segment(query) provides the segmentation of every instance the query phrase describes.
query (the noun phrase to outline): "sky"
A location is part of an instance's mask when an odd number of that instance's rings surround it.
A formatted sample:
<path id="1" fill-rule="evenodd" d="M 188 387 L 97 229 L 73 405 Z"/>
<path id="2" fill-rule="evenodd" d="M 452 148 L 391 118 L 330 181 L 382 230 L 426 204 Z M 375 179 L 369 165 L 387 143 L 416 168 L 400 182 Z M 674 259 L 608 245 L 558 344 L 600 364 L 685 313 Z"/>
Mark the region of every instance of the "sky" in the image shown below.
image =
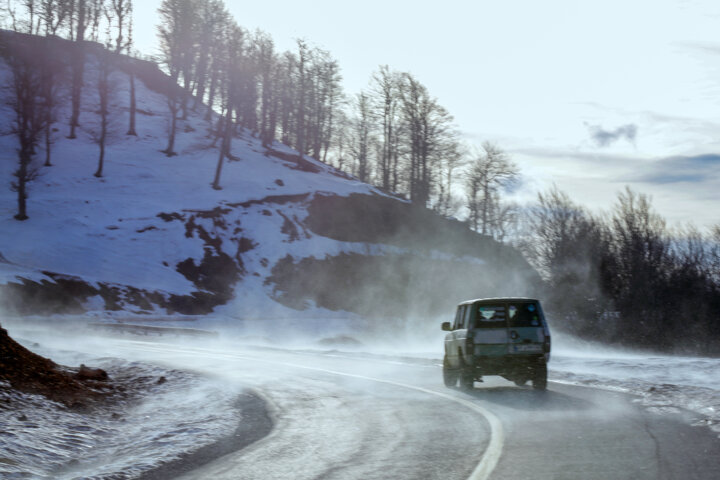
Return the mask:
<path id="1" fill-rule="evenodd" d="M 609 211 L 625 186 L 652 196 L 654 208 L 674 226 L 690 223 L 703 228 L 720 223 L 720 2 L 709 0 L 614 0 L 594 1 L 557 0 L 507 0 L 499 3 L 485 0 L 366 0 L 352 3 L 327 0 L 243 2 L 226 0 L 226 5 L 240 25 L 250 30 L 261 29 L 272 36 L 279 50 L 294 49 L 297 38 L 329 51 L 340 64 L 346 94 L 353 95 L 368 87 L 370 76 L 382 65 L 414 74 L 453 116 L 464 140 L 475 146 L 490 140 L 509 153 L 522 172 L 522 183 L 513 195 L 517 201 L 531 201 L 554 184 L 579 203 L 597 211 Z M 156 29 L 158 0 L 136 3 L 137 46 L 145 54 L 157 53 Z"/>

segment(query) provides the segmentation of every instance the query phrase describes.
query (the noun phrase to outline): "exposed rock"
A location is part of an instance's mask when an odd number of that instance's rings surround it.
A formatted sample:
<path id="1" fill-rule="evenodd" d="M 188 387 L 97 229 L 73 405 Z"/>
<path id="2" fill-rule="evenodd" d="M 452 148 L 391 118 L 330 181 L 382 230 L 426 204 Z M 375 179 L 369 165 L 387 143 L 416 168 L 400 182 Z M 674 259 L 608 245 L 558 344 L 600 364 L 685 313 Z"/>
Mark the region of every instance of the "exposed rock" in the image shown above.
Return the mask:
<path id="1" fill-rule="evenodd" d="M 81 363 L 79 370 L 74 377 L 80 380 L 93 380 L 104 381 L 108 380 L 108 376 L 107 372 L 102 369 L 98 368 L 94 368 L 88 367 Z"/>

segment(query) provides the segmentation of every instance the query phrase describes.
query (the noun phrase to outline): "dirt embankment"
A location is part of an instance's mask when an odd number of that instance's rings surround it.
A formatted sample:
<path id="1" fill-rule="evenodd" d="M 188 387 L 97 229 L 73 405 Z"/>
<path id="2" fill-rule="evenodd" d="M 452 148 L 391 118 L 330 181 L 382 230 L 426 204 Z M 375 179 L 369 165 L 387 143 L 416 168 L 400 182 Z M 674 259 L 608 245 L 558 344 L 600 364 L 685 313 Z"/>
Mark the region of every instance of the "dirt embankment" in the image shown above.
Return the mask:
<path id="1" fill-rule="evenodd" d="M 35 354 L 19 344 L 8 335 L 7 331 L 0 326 L 0 388 L 3 388 L 3 383 L 16 390 L 27 393 L 39 394 L 73 409 L 87 410 L 112 396 L 114 392 L 122 390 L 108 376 L 104 370 L 82 366 L 75 368 L 61 366 L 42 356 Z"/>

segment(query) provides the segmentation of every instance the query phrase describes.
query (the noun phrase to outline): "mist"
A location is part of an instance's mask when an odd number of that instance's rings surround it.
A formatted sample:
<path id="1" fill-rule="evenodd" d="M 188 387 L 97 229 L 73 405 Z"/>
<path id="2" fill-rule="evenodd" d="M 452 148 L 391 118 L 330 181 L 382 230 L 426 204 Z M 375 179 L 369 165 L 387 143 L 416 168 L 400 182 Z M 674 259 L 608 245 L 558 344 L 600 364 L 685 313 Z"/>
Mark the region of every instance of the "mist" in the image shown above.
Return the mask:
<path id="1" fill-rule="evenodd" d="M 0 476 L 66 479 L 82 477 L 315 479 L 545 477 L 639 478 L 633 464 L 658 463 L 663 441 L 692 437 L 704 450 L 705 434 L 687 434 L 691 423 L 718 429 L 718 359 L 651 353 L 695 346 L 695 353 L 717 352 L 717 238 L 698 255 L 695 242 L 673 240 L 645 196 L 626 190 L 609 216 L 594 216 L 556 190 L 540 197 L 531 229 L 504 243 L 451 216 L 462 209 L 462 155 L 450 117 L 414 76 L 385 68 L 389 100 L 403 106 L 385 119 L 395 125 L 395 136 L 375 133 L 366 145 L 341 145 L 326 120 L 349 113 L 343 133 L 353 137 L 354 112 L 341 110 L 338 66 L 327 52 L 298 41 L 297 51 L 274 54 L 269 36 L 247 34 L 229 17 L 212 39 L 213 49 L 194 49 L 187 65 L 177 65 L 170 48 L 163 52 L 166 66 L 187 88 L 177 89 L 154 62 L 124 56 L 120 35 L 108 111 L 92 89 L 78 87 L 98 80 L 100 55 L 107 53 L 99 43 L 36 36 L 37 43 L 56 42 L 63 72 L 55 86 L 70 93 L 44 119 L 48 142 L 28 141 L 55 162 L 38 177 L 18 175 L 25 158 L 0 163 L 1 177 L 29 183 L 29 197 L 0 189 L 4 215 L 0 223 L 0 322 L 22 346 L 57 363 L 48 367 L 76 381 L 79 364 L 107 372 L 108 382 L 90 384 L 104 400 L 59 402 L 0 381 Z M 462 390 L 443 383 L 443 322 L 453 320 L 457 304 L 470 299 L 503 296 L 539 298 L 545 307 L 553 340 L 549 390 L 542 392 L 490 375 Z M 0 75 L 41 82 L 38 57 L 31 52 L 0 64 Z M 635 139 L 638 128 L 632 123 L 613 130 L 590 126 L 590 135 L 600 148 Z M 421 139 L 423 129 L 407 115 L 426 105 L 438 136 Z M 17 5 L 24 29 L 42 31 L 32 3 Z M 617 438 L 643 460 L 618 466 Z M 483 194 L 485 213 L 501 205 L 502 189 Z M 0 152 L 16 152 L 18 140 L 0 135 Z M 333 92 L 310 110 L 309 95 L 325 88 Z M 73 118 L 70 136 L 61 135 L 59 118 Z M 209 94 L 203 83 L 212 75 L 223 87 Z M 126 123 L 133 124 L 137 99 L 137 135 L 124 135 Z M 72 38 L 78 16 L 58 28 Z M 223 107 L 229 120 L 221 136 L 218 120 Z M 281 126 L 267 117 L 280 109 L 285 113 Z M 108 163 L 97 171 L 98 144 Z M 30 36 L 4 33 L 0 37 L 20 42 Z M 174 40 L 192 38 L 198 32 L 180 31 Z M 416 148 L 424 143 L 443 147 L 431 152 Z M 345 158 L 344 147 L 366 152 Z M 103 15 L 110 33 L 120 25 Z M 598 467 L 595 472 L 575 471 L 578 465 Z M 655 419 L 647 411 L 678 415 Z M 198 8 L 208 2 L 173 3 Z M 684 444 L 672 450 L 685 459 Z M 15 198 L 21 210 L 13 220 Z M 75 136 L 77 114 L 83 121 Z"/>

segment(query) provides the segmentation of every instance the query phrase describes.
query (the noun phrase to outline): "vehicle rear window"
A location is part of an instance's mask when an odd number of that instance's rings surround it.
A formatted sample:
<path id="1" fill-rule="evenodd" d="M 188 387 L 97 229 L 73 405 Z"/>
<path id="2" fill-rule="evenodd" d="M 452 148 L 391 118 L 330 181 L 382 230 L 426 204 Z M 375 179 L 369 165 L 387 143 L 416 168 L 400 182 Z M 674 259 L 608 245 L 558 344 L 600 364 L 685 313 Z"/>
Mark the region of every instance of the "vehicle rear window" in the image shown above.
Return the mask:
<path id="1" fill-rule="evenodd" d="M 506 314 L 504 305 L 478 305 L 477 308 L 475 324 L 476 328 L 502 328 L 506 327 Z"/>
<path id="2" fill-rule="evenodd" d="M 539 307 L 536 303 L 520 303 L 516 304 L 512 304 L 508 305 L 508 312 L 509 322 L 511 327 L 534 327 L 541 326 Z"/>

